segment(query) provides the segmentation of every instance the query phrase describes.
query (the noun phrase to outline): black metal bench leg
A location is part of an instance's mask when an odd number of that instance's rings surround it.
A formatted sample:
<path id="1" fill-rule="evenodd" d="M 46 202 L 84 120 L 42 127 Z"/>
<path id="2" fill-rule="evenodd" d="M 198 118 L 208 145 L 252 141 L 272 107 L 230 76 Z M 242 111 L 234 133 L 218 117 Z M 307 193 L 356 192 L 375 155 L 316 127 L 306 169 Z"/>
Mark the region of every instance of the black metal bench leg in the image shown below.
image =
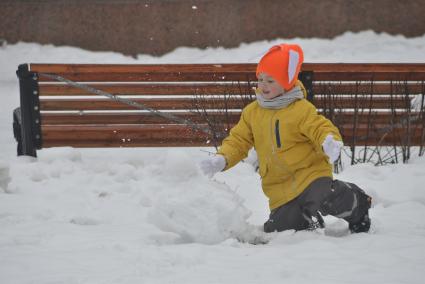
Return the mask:
<path id="1" fill-rule="evenodd" d="M 15 139 L 17 142 L 17 155 L 19 156 L 23 155 L 22 145 L 21 126 L 21 113 L 20 108 L 16 108 L 13 113 L 13 130 Z"/>
<path id="2" fill-rule="evenodd" d="M 41 148 L 41 122 L 38 83 L 38 77 L 36 73 L 30 72 L 27 64 L 23 64 L 18 67 L 17 74 L 20 84 L 20 108 L 14 112 L 14 125 L 15 123 L 15 117 L 17 122 L 16 131 L 17 133 L 20 128 L 20 135 L 15 132 L 15 135 L 18 139 L 18 155 L 26 155 L 36 157 L 36 150 Z"/>

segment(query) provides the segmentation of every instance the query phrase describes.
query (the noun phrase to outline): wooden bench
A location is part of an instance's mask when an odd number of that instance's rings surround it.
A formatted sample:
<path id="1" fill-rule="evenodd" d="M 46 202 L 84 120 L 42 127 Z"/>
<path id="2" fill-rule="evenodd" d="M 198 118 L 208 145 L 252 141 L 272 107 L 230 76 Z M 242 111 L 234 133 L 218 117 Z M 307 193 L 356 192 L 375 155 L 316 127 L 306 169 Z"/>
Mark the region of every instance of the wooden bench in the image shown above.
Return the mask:
<path id="1" fill-rule="evenodd" d="M 17 73 L 20 81 L 20 107 L 14 111 L 14 132 L 18 145 L 18 155 L 36 156 L 36 149 L 59 146 L 88 147 L 207 146 L 219 145 L 228 130 L 238 121 L 241 109 L 256 97 L 251 87 L 256 86 L 255 64 L 188 64 L 140 65 L 77 64 L 24 64 L 19 66 Z M 299 78 L 307 88 L 309 100 L 313 102 L 320 111 L 338 126 L 347 146 L 420 146 L 422 151 L 424 143 L 424 127 L 423 102 L 425 91 L 425 64 L 342 64 L 304 63 Z M 89 91 L 86 86 L 142 104 L 178 119 L 168 119 L 153 113 Z M 53 74 L 79 84 L 83 88 L 58 80 Z M 418 104 L 416 109 L 410 108 L 413 98 Z M 210 133 L 202 129 L 214 129 Z"/>

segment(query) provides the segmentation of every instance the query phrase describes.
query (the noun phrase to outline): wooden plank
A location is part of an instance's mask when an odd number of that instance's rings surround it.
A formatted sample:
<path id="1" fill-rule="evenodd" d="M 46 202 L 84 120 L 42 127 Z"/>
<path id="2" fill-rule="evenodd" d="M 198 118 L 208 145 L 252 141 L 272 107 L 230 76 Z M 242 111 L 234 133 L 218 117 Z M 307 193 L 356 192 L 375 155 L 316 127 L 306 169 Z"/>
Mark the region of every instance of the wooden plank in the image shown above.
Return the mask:
<path id="1" fill-rule="evenodd" d="M 191 138 L 194 136 L 208 139 L 208 135 L 203 132 L 198 130 L 194 130 L 188 126 L 177 124 L 158 124 L 128 125 L 123 124 L 121 125 L 42 125 L 43 139 L 60 139 L 64 138 L 72 140 L 90 139 L 91 140 L 118 139 L 160 139 L 165 137 L 169 138 L 173 137 L 176 139 L 180 138 L 184 139 Z M 352 124 L 343 124 L 338 126 L 342 134 L 350 136 L 355 132 L 361 136 L 381 137 L 382 135 L 390 133 L 403 136 L 407 131 L 406 127 L 399 125 L 390 126 L 377 124 L 372 127 L 364 124 L 358 125 L 355 130 Z M 421 133 L 423 126 L 418 124 L 412 124 L 411 127 L 412 134 L 417 135 Z M 207 125 L 200 124 L 203 128 Z M 374 132 L 367 133 L 372 130 Z"/>
<path id="2" fill-rule="evenodd" d="M 43 141 L 43 148 L 56 147 L 64 147 L 87 148 L 112 148 L 123 147 L 121 148 L 130 147 L 214 147 L 210 141 L 197 139 L 194 138 L 193 140 L 170 140 L 150 141 L 142 140 L 144 141 L 133 140 L 129 142 L 123 142 L 118 140 L 108 141 L 88 141 L 80 140 L 76 141 L 64 140 L 51 140 Z"/>
<path id="3" fill-rule="evenodd" d="M 103 147 L 107 145 L 133 146 L 132 143 L 139 145 L 164 146 L 178 145 L 185 146 L 190 145 L 194 146 L 200 143 L 207 143 L 209 139 L 206 134 L 198 131 L 193 131 L 187 127 L 179 125 L 142 125 L 138 126 L 132 125 L 121 125 L 89 126 L 74 125 L 72 126 L 42 126 L 43 146 L 50 145 L 54 145 L 59 146 L 57 141 L 62 141 L 64 146 L 79 145 L 77 144 Z M 356 135 L 356 145 L 364 145 L 365 143 L 369 145 L 394 145 L 392 144 L 402 145 L 406 143 L 402 140 L 408 131 L 404 128 L 399 128 L 393 129 L 380 133 L 369 128 L 365 125 L 360 126 L 354 131 L 352 125 L 341 125 L 340 129 L 346 145 L 350 145 L 354 140 L 352 135 Z M 423 127 L 410 128 L 410 145 L 420 145 Z M 382 127 L 376 126 L 380 129 L 385 129 Z"/>
<path id="4" fill-rule="evenodd" d="M 101 72 L 108 73 L 112 72 L 117 73 L 140 73 L 155 72 L 159 73 L 170 72 L 208 72 L 224 71 L 231 72 L 235 71 L 244 72 L 255 72 L 257 63 L 247 63 L 225 64 L 218 63 L 216 64 L 30 64 L 30 71 L 36 72 L 69 73 L 88 73 L 86 72 L 99 73 Z M 417 72 L 425 72 L 425 63 L 303 63 L 301 71 L 327 72 Z"/>
<path id="5" fill-rule="evenodd" d="M 218 82 L 241 81 L 248 81 L 252 82 L 257 80 L 255 74 L 256 73 L 232 72 L 222 72 L 200 73 L 196 72 L 176 73 L 169 72 L 165 73 L 103 73 L 53 73 L 57 75 L 76 82 L 198 82 Z M 56 82 L 56 80 L 40 76 L 39 79 L 40 82 Z"/>
<path id="6" fill-rule="evenodd" d="M 120 102 L 113 101 L 109 99 L 62 99 L 49 99 L 40 99 L 40 106 L 41 110 L 51 111 L 56 110 L 137 110 L 136 108 Z M 196 104 L 195 103 L 194 98 L 172 98 L 174 99 L 164 98 L 160 99 L 154 98 L 148 98 L 144 99 L 133 99 L 131 100 L 143 104 L 148 107 L 159 110 L 186 110 L 195 109 Z M 216 109 L 224 109 L 227 104 L 229 109 L 242 109 L 246 104 L 243 100 L 231 99 L 226 102 L 222 99 L 218 98 L 216 99 L 207 99 L 202 101 L 202 105 L 207 108 Z"/>
<path id="7" fill-rule="evenodd" d="M 171 123 L 167 119 L 151 113 L 145 113 L 123 112 L 115 113 L 107 112 L 105 113 L 42 113 L 41 118 L 42 124 L 45 125 L 102 124 L 162 124 Z M 394 115 L 390 112 L 378 112 L 375 110 L 371 112 L 367 111 L 360 111 L 356 113 L 352 112 L 328 112 L 318 111 L 337 124 L 344 124 L 357 122 L 365 124 L 369 123 L 374 124 L 388 124 L 388 125 L 402 121 L 406 121 L 409 117 L 413 119 L 417 118 L 421 119 L 420 113 L 414 112 L 396 111 Z M 220 121 L 224 123 L 230 122 L 234 124 L 239 121 L 240 116 L 240 112 L 232 113 L 225 113 L 208 113 L 208 117 L 214 121 Z M 198 113 L 192 112 L 173 113 L 165 112 L 171 114 L 180 118 L 187 119 L 196 123 L 205 123 L 205 118 Z"/>
<path id="8" fill-rule="evenodd" d="M 62 74 L 71 73 L 203 73 L 226 72 L 244 72 L 253 73 L 256 69 L 256 64 L 219 64 L 221 63 L 213 64 L 34 64 L 30 64 L 30 71 L 34 72 L 55 73 L 64 73 Z"/>
<path id="9" fill-rule="evenodd" d="M 204 73 L 170 73 L 166 73 L 53 73 L 75 82 L 229 82 L 233 81 L 254 82 L 257 80 L 255 73 L 234 72 L 228 73 L 224 72 Z M 315 82 L 322 81 L 407 81 L 425 81 L 425 72 L 340 72 L 316 72 L 313 79 Z M 56 82 L 56 80 L 40 76 L 39 82 Z"/>
<path id="10" fill-rule="evenodd" d="M 325 113 L 321 112 L 324 116 L 331 120 L 335 125 L 350 124 L 354 126 L 355 123 L 360 124 L 367 124 L 373 127 L 377 125 L 391 125 L 401 123 L 407 123 L 408 120 L 413 124 L 421 125 L 423 117 L 420 113 L 414 112 L 413 113 L 406 111 L 397 111 L 393 114 L 390 112 L 385 112 L 385 113 L 373 111 L 371 112 L 365 111 L 356 113 L 352 112 L 339 112 L 331 113 L 327 112 Z"/>
<path id="11" fill-rule="evenodd" d="M 238 64 L 166 64 L 152 65 L 122 64 L 30 64 L 30 70 L 35 72 L 46 73 L 52 73 L 74 81 L 85 82 L 140 82 L 147 81 L 163 82 L 204 81 L 235 81 L 239 80 L 252 81 L 256 81 L 255 72 L 255 65 L 251 64 L 248 71 L 246 66 Z M 55 80 L 41 76 L 39 80 L 43 82 L 50 82 Z"/>
<path id="12" fill-rule="evenodd" d="M 328 83 L 322 82 L 315 82 L 313 85 L 313 93 L 316 95 L 338 95 L 373 94 L 374 96 L 379 95 L 397 95 L 416 94 L 414 95 L 425 93 L 425 83 L 412 83 L 410 82 L 406 83 L 402 82 L 384 83 L 375 82 L 371 83 L 365 82 L 361 84 L 337 82 L 332 82 Z"/>
<path id="13" fill-rule="evenodd" d="M 236 95 L 248 93 L 255 95 L 252 89 L 253 85 L 232 83 L 228 84 L 198 84 L 194 83 L 188 84 L 137 84 L 133 83 L 121 84 L 88 84 L 88 86 L 113 94 L 120 95 L 174 95 L 172 96 L 181 95 L 224 94 L 234 94 Z M 39 85 L 39 92 L 40 96 L 82 96 L 93 95 L 93 94 L 79 88 L 68 85 L 58 84 L 52 85 Z"/>
<path id="14" fill-rule="evenodd" d="M 155 141 L 141 141 L 133 140 L 129 142 L 122 142 L 118 140 L 110 141 L 88 141 L 80 140 L 76 141 L 64 140 L 51 140 L 43 141 L 43 148 L 56 147 L 64 147 L 87 148 L 109 148 L 123 147 L 121 148 L 130 147 L 214 147 L 210 140 L 197 140 L 193 139 L 188 141 L 176 140 L 171 141 L 167 140 Z M 397 138 L 396 142 L 389 138 L 380 142 L 379 146 L 384 146 L 393 147 L 394 145 L 398 146 L 402 146 Z M 370 139 L 366 141 L 357 141 L 355 146 L 368 146 L 373 147 L 378 142 Z M 419 146 L 421 141 L 416 139 L 410 142 L 410 146 Z M 345 146 L 352 146 L 351 143 L 346 143 Z"/>
<path id="15" fill-rule="evenodd" d="M 424 129 L 422 124 L 413 124 L 408 128 L 402 125 L 396 125 L 392 128 L 387 125 L 373 125 L 375 126 L 360 125 L 354 129 L 352 124 L 339 126 L 339 128 L 345 145 L 353 145 L 357 146 L 362 145 L 375 145 L 386 146 L 401 145 L 418 146 L 424 143 L 422 137 L 424 134 Z"/>
<path id="16" fill-rule="evenodd" d="M 208 136 L 203 132 L 194 130 L 187 126 L 166 124 L 162 125 L 150 125 L 147 124 L 143 125 L 70 125 L 64 126 L 60 125 L 54 126 L 42 126 L 42 131 L 43 141 L 55 140 L 68 141 L 76 141 L 80 140 L 91 141 L 120 141 L 123 143 L 129 143 L 132 141 L 175 141 L 208 140 Z"/>
<path id="17" fill-rule="evenodd" d="M 87 138 L 84 133 L 102 133 L 107 135 L 106 138 L 109 137 L 124 133 L 144 133 L 150 137 L 163 137 L 160 135 L 168 134 L 171 136 L 164 136 L 169 137 L 173 136 L 187 138 L 194 134 L 197 136 L 206 137 L 206 134 L 201 131 L 192 129 L 190 126 L 179 124 L 166 123 L 168 124 L 113 124 L 95 125 L 91 124 L 87 125 L 79 125 L 75 124 L 71 125 L 42 125 L 42 129 L 47 135 L 42 138 L 49 138 L 52 132 L 77 140 Z M 356 132 L 360 135 L 380 136 L 388 132 L 393 132 L 399 134 L 404 134 L 407 130 L 408 132 L 406 124 L 396 123 L 392 125 L 376 123 L 372 125 L 370 125 L 359 123 L 355 129 L 351 123 L 344 123 L 337 126 L 339 130 L 346 135 Z M 422 130 L 424 126 L 421 121 L 412 121 L 410 124 L 410 130 L 415 129 L 415 131 Z M 89 139 L 105 139 L 105 137 L 99 136 L 97 134 Z M 206 127 L 206 124 L 197 124 L 202 127 Z M 373 130 L 373 133 L 367 134 L 369 130 Z"/>
<path id="18" fill-rule="evenodd" d="M 156 81 L 160 82 L 175 81 L 242 81 L 246 80 L 255 81 L 255 64 L 189 64 L 133 65 L 89 64 L 30 64 L 31 71 L 49 73 L 53 73 L 67 78 L 74 81 L 87 82 L 108 82 L 126 81 L 130 82 L 139 81 Z M 401 81 L 408 80 L 421 81 L 425 80 L 425 64 L 378 64 L 372 63 L 368 64 L 358 63 L 345 64 L 337 63 L 332 64 L 314 63 L 304 63 L 302 70 L 305 71 L 314 70 L 314 81 L 328 81 L 332 80 L 341 81 L 353 81 L 364 80 L 383 81 L 396 80 Z M 40 77 L 40 81 L 52 81 L 52 79 Z"/>
<path id="19" fill-rule="evenodd" d="M 410 100 L 402 97 L 394 98 L 392 101 L 386 98 L 369 98 L 335 97 L 329 98 L 326 97 L 322 98 L 314 98 L 313 103 L 318 108 L 331 108 L 335 109 L 352 108 L 356 108 L 389 109 L 393 107 L 398 108 L 410 108 Z M 98 99 L 80 98 L 70 99 L 44 98 L 40 100 L 41 110 L 51 111 L 56 110 L 134 110 L 137 108 L 125 104 L 108 99 Z M 133 101 L 144 104 L 145 106 L 159 110 L 186 110 L 195 108 L 195 102 L 194 98 L 153 98 L 139 99 L 131 99 Z M 246 100 L 237 99 L 230 99 L 226 100 L 219 98 L 212 99 L 208 98 L 201 101 L 195 101 L 200 105 L 208 109 L 225 109 L 225 105 L 229 109 L 241 109 L 251 101 L 247 98 Z"/>
<path id="20" fill-rule="evenodd" d="M 181 95 L 212 94 L 246 95 L 248 94 L 255 95 L 251 87 L 256 86 L 256 82 L 249 84 L 239 84 L 235 82 L 224 84 L 198 84 L 194 82 L 189 84 L 138 84 L 134 83 L 120 84 L 87 84 L 91 87 L 110 93 L 124 96 L 129 95 Z M 419 83 L 410 83 L 394 82 L 393 84 L 387 83 L 378 83 L 372 84 L 364 83 L 359 85 L 335 82 L 329 83 L 316 83 L 313 84 L 313 93 L 316 95 L 326 95 L 333 94 L 342 95 L 365 94 L 381 95 L 398 94 L 420 94 L 425 93 L 425 84 Z M 84 90 L 69 85 L 57 84 L 41 85 L 39 87 L 39 92 L 40 96 L 81 96 L 94 95 Z"/>
<path id="21" fill-rule="evenodd" d="M 324 72 L 388 72 L 392 72 L 396 73 L 403 72 L 425 72 L 425 63 L 303 63 L 301 70 L 304 71 Z"/>
<path id="22" fill-rule="evenodd" d="M 170 123 L 170 121 L 160 116 L 149 113 L 95 113 L 83 114 L 73 113 L 69 114 L 57 113 L 42 113 L 41 120 L 43 125 L 61 125 L 84 124 L 163 124 Z M 239 121 L 240 116 L 240 112 L 236 113 L 209 113 L 208 117 L 214 121 L 228 122 L 234 124 Z M 186 112 L 182 113 L 167 113 L 183 119 L 188 119 L 195 123 L 205 123 L 205 118 L 200 115 L 201 114 L 190 112 Z"/>
<path id="23" fill-rule="evenodd" d="M 343 72 L 336 72 L 332 71 L 330 72 L 320 72 L 314 73 L 314 81 L 377 81 L 425 81 L 425 72 L 362 72 L 349 72 L 351 71 Z"/>
<path id="24" fill-rule="evenodd" d="M 317 108 L 326 109 L 357 109 L 361 111 L 372 109 L 390 109 L 394 108 L 405 109 L 410 109 L 410 98 L 397 97 L 392 99 L 377 97 L 370 98 L 366 97 L 362 98 L 362 97 L 323 97 L 321 98 L 315 97 L 312 102 Z"/>

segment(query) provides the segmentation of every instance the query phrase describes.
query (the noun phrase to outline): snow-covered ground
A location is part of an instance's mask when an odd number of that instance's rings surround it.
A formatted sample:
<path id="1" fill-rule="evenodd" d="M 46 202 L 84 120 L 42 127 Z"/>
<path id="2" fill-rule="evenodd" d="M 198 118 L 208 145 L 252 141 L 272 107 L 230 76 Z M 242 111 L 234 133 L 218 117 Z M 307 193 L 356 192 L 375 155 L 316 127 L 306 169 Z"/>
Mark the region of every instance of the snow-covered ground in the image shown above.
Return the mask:
<path id="1" fill-rule="evenodd" d="M 57 148 L 40 150 L 38 159 L 15 156 L 15 144 L 12 131 L 12 110 L 19 105 L 18 84 L 15 74 L 18 64 L 28 62 L 119 63 L 167 63 L 190 62 L 199 63 L 256 62 L 271 45 L 283 42 L 297 42 L 304 48 L 306 62 L 425 62 L 425 36 L 411 39 L 368 32 L 348 33 L 331 40 L 313 39 L 274 40 L 241 45 L 235 49 L 214 48 L 203 50 L 182 47 L 162 57 L 140 55 L 137 59 L 110 52 L 90 52 L 76 48 L 24 43 L 0 46 L 0 283 L 67 283 L 304 283 L 425 283 L 425 159 L 414 155 L 409 163 L 378 167 L 368 164 L 348 166 L 337 178 L 357 183 L 375 198 L 371 214 L 373 225 L 370 233 L 349 235 L 346 222 L 327 216 L 327 228 L 323 231 L 294 233 L 290 231 L 265 235 L 260 229 L 268 214 L 267 203 L 261 191 L 259 178 L 250 163 L 242 163 L 210 180 L 200 173 L 197 163 L 213 149 L 190 148 L 83 149 Z M 247 242 L 267 239 L 268 244 L 255 246 Z"/>

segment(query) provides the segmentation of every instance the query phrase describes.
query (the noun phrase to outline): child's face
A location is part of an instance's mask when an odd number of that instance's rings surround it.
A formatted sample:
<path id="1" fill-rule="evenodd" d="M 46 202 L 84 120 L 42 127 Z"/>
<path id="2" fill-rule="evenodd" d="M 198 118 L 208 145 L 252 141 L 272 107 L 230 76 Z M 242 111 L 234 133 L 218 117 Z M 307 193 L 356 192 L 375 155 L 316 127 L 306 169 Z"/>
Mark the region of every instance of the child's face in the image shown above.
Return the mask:
<path id="1" fill-rule="evenodd" d="M 260 73 L 258 76 L 258 88 L 260 92 L 265 99 L 271 99 L 276 97 L 284 93 L 284 90 L 277 81 L 276 81 L 270 76 L 265 73 Z"/>

